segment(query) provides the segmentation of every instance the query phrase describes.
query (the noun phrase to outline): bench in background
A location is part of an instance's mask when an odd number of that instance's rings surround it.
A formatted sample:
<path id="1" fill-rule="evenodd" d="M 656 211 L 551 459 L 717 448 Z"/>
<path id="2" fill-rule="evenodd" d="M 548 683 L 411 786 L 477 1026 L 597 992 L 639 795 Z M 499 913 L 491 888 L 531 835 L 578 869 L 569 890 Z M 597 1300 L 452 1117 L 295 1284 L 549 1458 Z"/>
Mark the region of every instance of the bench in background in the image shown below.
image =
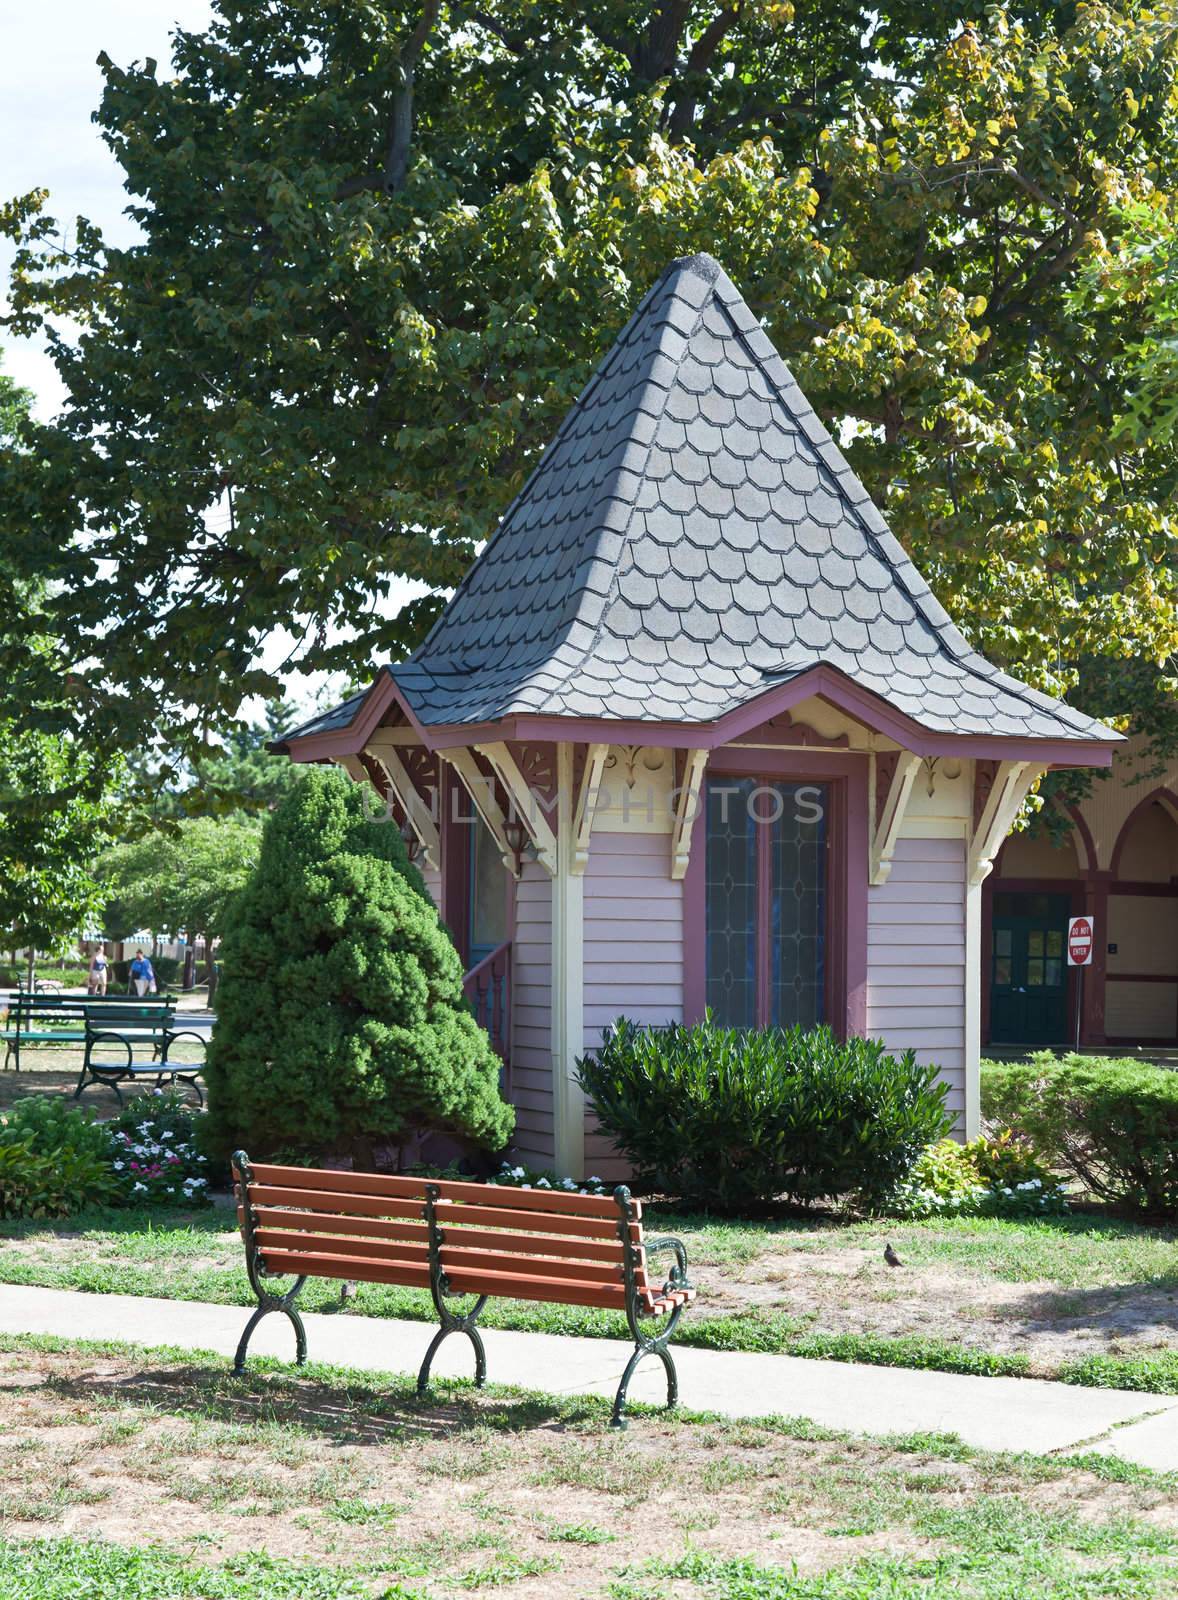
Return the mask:
<path id="1" fill-rule="evenodd" d="M 611 1198 L 482 1184 L 251 1163 L 241 1150 L 232 1157 L 248 1277 L 259 1303 L 242 1334 L 233 1371 L 242 1373 L 253 1329 L 271 1311 L 286 1314 L 295 1329 L 297 1362 L 306 1359 L 306 1335 L 295 1303 L 308 1277 L 429 1288 L 441 1322 L 417 1377 L 419 1393 L 427 1388 L 432 1361 L 443 1340 L 454 1332 L 466 1334 L 475 1350 L 477 1386 L 485 1381 L 487 1359 L 476 1322 L 490 1296 L 624 1311 L 636 1345 L 615 1396 L 611 1425 L 622 1427 L 629 1383 L 638 1364 L 647 1355 L 659 1356 L 666 1371 L 669 1408 L 678 1402 L 678 1380 L 668 1343 L 695 1291 L 688 1282 L 685 1246 L 677 1238 L 644 1236 L 641 1205 L 623 1186 Z M 675 1258 L 665 1281 L 650 1278 L 649 1258 L 665 1253 Z M 475 1295 L 474 1305 L 459 1313 L 448 1303 L 452 1295 Z M 294 1286 L 281 1294 L 272 1280 L 294 1274 Z"/>
<path id="2" fill-rule="evenodd" d="M 172 1061 L 170 1053 L 179 1039 L 193 1039 L 205 1050 L 206 1038 L 194 1030 L 176 1030 L 171 1026 L 175 1011 L 139 1001 L 125 1001 L 120 1005 L 107 1005 L 85 1017 L 83 1064 L 74 1096 L 76 1100 L 91 1082 L 111 1087 L 121 1105 L 123 1098 L 118 1084 L 155 1077 L 157 1087 L 181 1082 L 192 1089 L 203 1106 L 203 1094 L 197 1079 L 204 1063 L 184 1063 Z"/>

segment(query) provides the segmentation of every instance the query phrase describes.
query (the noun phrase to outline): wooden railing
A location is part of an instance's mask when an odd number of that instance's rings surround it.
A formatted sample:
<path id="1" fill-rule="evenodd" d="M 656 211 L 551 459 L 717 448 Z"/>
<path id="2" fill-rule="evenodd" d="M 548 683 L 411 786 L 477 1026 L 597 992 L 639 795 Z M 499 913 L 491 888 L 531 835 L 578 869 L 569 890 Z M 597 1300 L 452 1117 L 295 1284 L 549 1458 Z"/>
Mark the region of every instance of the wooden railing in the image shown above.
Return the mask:
<path id="1" fill-rule="evenodd" d="M 465 974 L 463 989 L 479 1024 L 485 1028 L 506 1069 L 509 1063 L 511 988 L 511 943 L 507 940 Z"/>

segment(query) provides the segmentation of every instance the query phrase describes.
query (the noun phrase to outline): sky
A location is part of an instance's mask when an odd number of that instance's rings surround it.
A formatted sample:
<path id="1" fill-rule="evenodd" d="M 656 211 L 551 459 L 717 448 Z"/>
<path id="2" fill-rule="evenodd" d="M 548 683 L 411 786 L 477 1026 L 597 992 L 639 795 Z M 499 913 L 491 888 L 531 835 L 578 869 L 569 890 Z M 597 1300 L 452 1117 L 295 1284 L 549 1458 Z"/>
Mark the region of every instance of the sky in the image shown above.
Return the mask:
<path id="1" fill-rule="evenodd" d="M 5 199 L 37 187 L 50 190 L 49 213 L 64 221 L 83 214 L 99 224 L 112 242 L 129 242 L 137 230 L 122 213 L 127 202 L 119 169 L 89 118 L 101 96 L 102 78 L 95 59 L 102 50 L 122 65 L 151 55 L 164 64 L 169 58 L 169 32 L 176 23 L 195 30 L 208 24 L 209 0 L 4 0 L 0 5 L 0 193 Z M 57 411 L 63 394 L 51 362 L 36 343 L 4 336 L 3 370 L 34 393 L 36 414 L 46 419 Z M 11 249 L 0 243 L 0 270 L 6 285 Z"/>
<path id="2" fill-rule="evenodd" d="M 211 10 L 209 0 L 0 0 L 0 198 L 7 199 L 35 188 L 49 189 L 48 213 L 64 223 L 82 215 L 97 223 L 111 243 L 129 243 L 137 235 L 136 225 L 122 213 L 129 200 L 122 186 L 121 172 L 90 118 L 101 97 L 102 77 L 95 58 L 104 50 L 120 66 L 152 56 L 159 62 L 161 77 L 170 58 L 169 37 L 175 25 L 194 31 L 207 26 Z M 15 339 L 0 330 L 1 370 L 34 393 L 34 412 L 46 421 L 58 412 L 64 395 L 52 363 L 37 341 Z M 289 683 L 289 699 L 302 705 L 319 692 L 343 686 L 323 674 L 297 675 Z M 268 667 L 276 667 L 290 651 L 290 635 L 276 629 L 259 658 Z M 0 299 L 6 290 L 12 252 L 6 241 L 0 241 Z M 396 608 L 422 588 L 403 585 L 395 591 L 391 600 Z M 329 642 L 340 636 L 329 631 Z"/>

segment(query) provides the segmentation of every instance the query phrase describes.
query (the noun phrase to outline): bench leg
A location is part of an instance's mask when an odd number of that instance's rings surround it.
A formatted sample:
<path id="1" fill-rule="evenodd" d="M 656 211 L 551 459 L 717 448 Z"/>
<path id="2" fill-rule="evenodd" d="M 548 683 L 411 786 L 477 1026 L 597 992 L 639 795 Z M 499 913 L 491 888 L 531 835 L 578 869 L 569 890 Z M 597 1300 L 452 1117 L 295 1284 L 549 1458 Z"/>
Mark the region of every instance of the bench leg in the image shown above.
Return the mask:
<path id="1" fill-rule="evenodd" d="M 478 1388 L 485 1384 L 486 1372 L 486 1361 L 485 1350 L 480 1333 L 475 1323 L 486 1302 L 486 1297 L 481 1297 L 471 1312 L 463 1316 L 453 1316 L 446 1307 L 442 1312 L 442 1323 L 429 1346 L 418 1376 L 417 1391 L 420 1396 L 427 1391 L 432 1362 L 442 1343 L 452 1333 L 464 1333 L 469 1337 L 474 1348 L 476 1365 L 475 1383 Z"/>
<path id="2" fill-rule="evenodd" d="M 296 1364 L 301 1365 L 306 1362 L 307 1346 L 305 1327 L 294 1303 L 305 1283 L 305 1277 L 299 1277 L 292 1289 L 284 1296 L 275 1296 L 265 1292 L 259 1293 L 259 1304 L 249 1319 L 239 1342 L 234 1358 L 233 1375 L 239 1376 L 243 1375 L 249 1343 L 255 1330 L 264 1317 L 273 1312 L 285 1313 L 294 1328 L 296 1339 Z"/>
<path id="3" fill-rule="evenodd" d="M 418 1376 L 417 1393 L 422 1396 L 427 1390 L 432 1362 L 440 1346 L 449 1335 L 456 1332 L 466 1334 L 473 1345 L 476 1365 L 475 1384 L 479 1388 L 485 1384 L 486 1368 L 485 1350 L 476 1323 L 486 1304 L 487 1296 L 479 1296 L 471 1309 L 464 1313 L 455 1313 L 447 1303 L 450 1287 L 442 1262 L 441 1254 L 444 1236 L 437 1219 L 438 1187 L 430 1183 L 426 1188 L 425 1218 L 429 1232 L 430 1289 L 441 1324 L 428 1349 Z"/>
<path id="4" fill-rule="evenodd" d="M 663 1338 L 639 1343 L 632 1354 L 625 1369 L 616 1394 L 610 1424 L 612 1428 L 623 1429 L 627 1428 L 627 1420 L 624 1414 L 630 1382 L 641 1360 L 648 1355 L 657 1355 L 663 1362 L 667 1379 L 667 1409 L 674 1409 L 678 1401 L 678 1380 L 673 1358 L 664 1341 L 665 1334 Z"/>

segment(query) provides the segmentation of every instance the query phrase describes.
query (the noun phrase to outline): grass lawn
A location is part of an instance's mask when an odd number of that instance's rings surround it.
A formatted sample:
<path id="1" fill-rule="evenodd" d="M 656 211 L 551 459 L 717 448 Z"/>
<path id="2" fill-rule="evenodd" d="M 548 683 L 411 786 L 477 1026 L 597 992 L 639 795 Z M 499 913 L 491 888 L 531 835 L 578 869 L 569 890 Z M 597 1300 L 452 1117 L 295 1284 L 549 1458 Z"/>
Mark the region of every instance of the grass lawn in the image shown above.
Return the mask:
<path id="1" fill-rule="evenodd" d="M 1084 1383 L 1178 1392 L 1178 1233 L 1086 1214 L 1027 1222 L 959 1219 L 910 1223 L 873 1222 L 842 1224 L 823 1216 L 753 1224 L 679 1215 L 656 1205 L 657 1226 L 683 1234 L 701 1299 L 682 1324 L 680 1342 L 718 1348 L 782 1351 L 818 1357 L 972 1372 L 1057 1376 Z M 79 1216 L 64 1222 L 0 1223 L 0 1281 L 252 1305 L 232 1213 L 224 1206 L 193 1211 L 125 1210 Z M 491 1302 L 483 1319 L 489 1326 L 626 1337 L 621 1315 L 527 1303 Z M 434 1321 L 433 1306 L 425 1292 L 363 1285 L 348 1311 Z M 52 1070 L 0 1074 L 0 1092 L 71 1092 L 73 1077 L 54 1056 Z M 301 1302 L 311 1310 L 338 1307 L 338 1285 L 312 1281 Z M 101 1088 L 87 1090 L 87 1103 L 99 1114 L 117 1109 L 113 1095 Z M 904 1265 L 893 1270 L 882 1259 L 885 1242 L 892 1241 Z"/>
<path id="2" fill-rule="evenodd" d="M 658 1212 L 658 1224 L 682 1232 L 702 1298 L 680 1327 L 679 1342 L 717 1348 L 781 1351 L 824 1358 L 970 1372 L 1049 1375 L 1089 1384 L 1178 1392 L 1174 1323 L 1178 1310 L 1178 1256 L 1172 1234 L 1089 1217 L 1020 1223 L 984 1221 L 840 1226 L 821 1220 L 752 1226 Z M 60 1222 L 31 1221 L 0 1223 L 0 1282 L 38 1284 L 96 1292 L 142 1294 L 251 1306 L 239 1239 L 228 1203 L 199 1209 L 103 1211 Z M 624 1320 L 616 1313 L 492 1300 L 482 1320 L 489 1326 L 626 1338 Z M 436 1320 L 428 1294 L 421 1291 L 362 1285 L 344 1313 Z M 339 1285 L 312 1280 L 300 1301 L 307 1310 L 339 1308 Z M 891 1237 L 906 1266 L 891 1270 L 881 1259 L 884 1240 Z"/>
<path id="3" fill-rule="evenodd" d="M 11 1338 L 0 1340 L 0 1421 L 9 1468 L 0 1491 L 0 1595 L 6 1600 L 125 1600 L 330 1600 L 342 1596 L 445 1600 L 493 1589 L 530 1600 L 980 1600 L 1163 1600 L 1178 1591 L 1178 1480 L 1101 1457 L 1047 1458 L 979 1453 L 950 1438 L 854 1439 L 787 1419 L 735 1423 L 689 1416 L 639 1415 L 626 1435 L 606 1430 L 607 1402 L 568 1401 L 454 1384 L 419 1402 L 408 1379 L 264 1362 L 243 1381 L 229 1378 L 223 1360 L 127 1347 Z"/>

